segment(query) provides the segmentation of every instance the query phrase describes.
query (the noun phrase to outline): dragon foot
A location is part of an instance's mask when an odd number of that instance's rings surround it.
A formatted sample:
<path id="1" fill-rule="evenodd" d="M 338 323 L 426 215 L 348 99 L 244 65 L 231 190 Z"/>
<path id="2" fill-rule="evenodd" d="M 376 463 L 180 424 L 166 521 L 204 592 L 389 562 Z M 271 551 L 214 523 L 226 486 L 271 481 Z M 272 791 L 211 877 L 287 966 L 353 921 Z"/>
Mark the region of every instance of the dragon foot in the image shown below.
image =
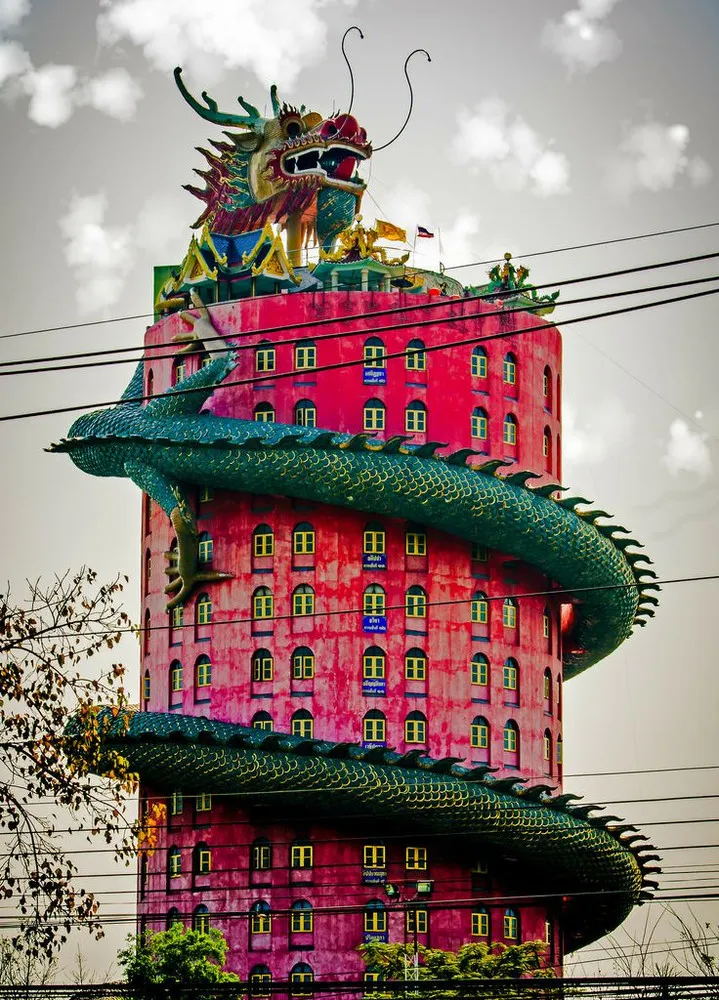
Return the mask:
<path id="1" fill-rule="evenodd" d="M 177 534 L 177 546 L 166 553 L 168 564 L 164 572 L 171 580 L 164 589 L 165 594 L 173 595 L 166 606 L 167 611 L 184 602 L 190 595 L 196 586 L 202 583 L 216 582 L 232 578 L 234 574 L 201 567 L 198 549 L 198 535 L 193 518 L 185 504 L 181 503 L 171 513 L 171 520 Z"/>

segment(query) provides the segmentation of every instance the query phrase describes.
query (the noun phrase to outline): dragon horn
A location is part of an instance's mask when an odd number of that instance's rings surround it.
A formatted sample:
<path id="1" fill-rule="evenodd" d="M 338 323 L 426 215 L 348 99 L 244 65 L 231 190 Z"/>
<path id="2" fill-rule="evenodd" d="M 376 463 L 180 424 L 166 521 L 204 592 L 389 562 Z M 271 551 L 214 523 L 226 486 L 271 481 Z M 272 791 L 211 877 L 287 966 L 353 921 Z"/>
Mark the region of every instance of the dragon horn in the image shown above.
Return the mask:
<path id="1" fill-rule="evenodd" d="M 241 115 L 231 114 L 219 111 L 217 104 L 206 92 L 201 93 L 206 107 L 194 98 L 187 89 L 182 79 L 182 67 L 175 67 L 174 75 L 177 86 L 186 102 L 204 119 L 217 124 L 251 128 L 259 122 L 259 115 Z M 252 107 L 242 102 L 245 108 L 249 110 Z"/>
<path id="2" fill-rule="evenodd" d="M 270 89 L 270 94 L 272 106 L 275 117 L 279 117 L 281 110 L 281 106 L 277 94 L 277 85 L 273 84 Z"/>

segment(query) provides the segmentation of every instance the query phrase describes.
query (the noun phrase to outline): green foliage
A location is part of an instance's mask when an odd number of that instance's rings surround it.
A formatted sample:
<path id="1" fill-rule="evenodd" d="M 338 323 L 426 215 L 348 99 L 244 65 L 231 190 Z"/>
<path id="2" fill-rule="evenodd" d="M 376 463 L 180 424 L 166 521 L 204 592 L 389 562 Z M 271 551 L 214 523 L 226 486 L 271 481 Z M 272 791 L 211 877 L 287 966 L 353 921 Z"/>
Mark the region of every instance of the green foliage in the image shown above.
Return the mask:
<path id="1" fill-rule="evenodd" d="M 464 945 L 456 953 L 419 945 L 417 949 L 419 960 L 417 975 L 418 980 L 442 980 L 456 983 L 492 979 L 502 980 L 524 978 L 549 979 L 554 978 L 553 970 L 543 966 L 547 946 L 539 940 L 511 946 L 474 943 Z M 367 968 L 380 973 L 381 981 L 402 981 L 408 978 L 407 969 L 411 969 L 413 947 L 402 944 L 367 943 L 358 947 Z M 460 989 L 440 989 L 428 992 L 422 991 L 421 997 L 442 1000 L 457 997 L 464 992 Z M 381 997 L 381 986 L 372 995 Z M 503 991 L 502 996 L 514 996 L 512 992 Z"/>
<path id="2" fill-rule="evenodd" d="M 119 952 L 118 961 L 124 972 L 127 983 L 132 986 L 143 987 L 158 985 L 204 986 L 238 981 L 238 975 L 222 970 L 227 958 L 228 945 L 222 933 L 214 928 L 205 933 L 186 929 L 180 924 L 174 924 L 169 930 L 160 932 L 128 937 L 128 947 Z M 209 1000 L 212 994 L 202 991 L 202 1000 Z"/>

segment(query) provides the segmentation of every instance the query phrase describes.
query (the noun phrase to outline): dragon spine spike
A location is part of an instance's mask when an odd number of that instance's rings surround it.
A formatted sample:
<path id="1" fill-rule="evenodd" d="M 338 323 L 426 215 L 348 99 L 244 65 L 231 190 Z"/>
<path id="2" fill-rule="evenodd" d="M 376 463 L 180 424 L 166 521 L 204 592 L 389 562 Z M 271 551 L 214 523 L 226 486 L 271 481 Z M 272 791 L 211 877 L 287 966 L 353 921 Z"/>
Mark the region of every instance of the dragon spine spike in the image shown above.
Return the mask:
<path id="1" fill-rule="evenodd" d="M 560 491 L 564 491 L 566 488 L 556 483 L 550 483 L 534 487 L 528 487 L 532 493 L 538 496 L 549 498 L 554 493 Z"/>

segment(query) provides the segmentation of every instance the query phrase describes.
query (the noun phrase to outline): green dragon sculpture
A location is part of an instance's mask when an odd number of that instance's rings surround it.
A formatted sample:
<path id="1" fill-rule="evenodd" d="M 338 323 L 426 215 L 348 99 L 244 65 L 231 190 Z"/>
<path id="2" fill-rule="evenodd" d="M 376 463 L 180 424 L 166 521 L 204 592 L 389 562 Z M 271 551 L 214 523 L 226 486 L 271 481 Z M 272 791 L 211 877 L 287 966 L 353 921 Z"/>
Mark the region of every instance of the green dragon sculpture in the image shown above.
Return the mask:
<path id="1" fill-rule="evenodd" d="M 228 142 L 210 141 L 216 152 L 199 149 L 208 161 L 209 169 L 195 171 L 205 182 L 204 189 L 186 184 L 186 189 L 205 202 L 205 209 L 195 223 L 195 229 L 207 224 L 213 234 L 232 235 L 260 228 L 267 222 L 284 224 L 288 233 L 288 250 L 291 256 L 316 231 L 319 242 L 325 248 L 331 247 L 335 236 L 349 225 L 358 210 L 365 184 L 356 174 L 356 166 L 371 155 L 371 147 L 365 131 L 351 114 L 339 114 L 326 119 L 318 113 L 280 103 L 275 85 L 269 91 L 273 117 L 263 117 L 255 106 L 239 97 L 239 102 L 246 114 L 221 112 L 213 99 L 203 92 L 204 105 L 192 96 L 182 80 L 182 69 L 174 70 L 177 85 L 188 104 L 205 120 L 242 131 L 225 131 Z"/>
<path id="2" fill-rule="evenodd" d="M 531 489 L 529 471 L 499 476 L 502 460 L 469 466 L 470 448 L 441 457 L 436 441 L 415 447 L 402 435 L 381 442 L 366 434 L 348 434 L 200 414 L 201 407 L 234 370 L 236 357 L 230 349 L 173 388 L 143 404 L 143 362 L 139 365 L 118 406 L 79 417 L 66 437 L 48 450 L 67 453 L 79 468 L 93 475 L 128 477 L 162 507 L 174 524 L 179 548 L 169 571 L 169 608 L 186 600 L 198 583 L 227 576 L 198 565 L 197 529 L 187 490 L 192 486 L 282 495 L 411 520 L 514 555 L 535 566 L 573 594 L 576 622 L 563 644 L 565 678 L 572 677 L 612 651 L 653 613 L 656 574 L 640 564 L 649 562 L 623 527 L 597 523 L 603 511 L 576 510 L 583 497 L 555 498 L 564 489 L 554 482 Z M 550 797 L 546 784 L 524 789 L 518 777 L 492 779 L 488 767 L 466 769 L 453 760 L 435 761 L 414 750 L 408 754 L 307 740 L 193 717 L 142 712 L 112 725 L 108 739 L 148 781 L 214 791 L 272 792 L 296 808 L 317 813 L 330 802 L 337 815 L 380 812 L 390 797 L 399 824 L 430 833 L 452 831 L 475 838 L 484 850 L 509 851 L 541 873 L 547 892 L 571 895 L 572 948 L 587 944 L 616 926 L 651 887 L 648 849 L 635 846 L 642 838 L 615 817 L 589 817 L 595 806 L 567 807 L 570 796 Z M 202 308 L 190 332 L 176 336 L 186 349 L 202 350 L 202 333 L 216 333 Z"/>

